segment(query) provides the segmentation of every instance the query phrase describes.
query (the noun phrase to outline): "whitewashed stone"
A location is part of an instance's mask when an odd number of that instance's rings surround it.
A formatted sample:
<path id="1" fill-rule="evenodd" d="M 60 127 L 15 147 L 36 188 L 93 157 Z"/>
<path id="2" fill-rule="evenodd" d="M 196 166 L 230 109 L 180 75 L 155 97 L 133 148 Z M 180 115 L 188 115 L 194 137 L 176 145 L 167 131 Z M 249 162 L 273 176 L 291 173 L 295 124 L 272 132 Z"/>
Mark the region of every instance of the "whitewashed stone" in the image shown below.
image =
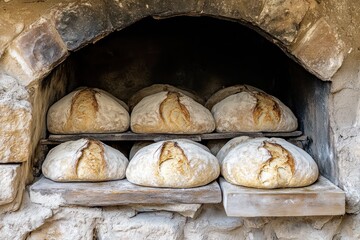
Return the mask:
<path id="1" fill-rule="evenodd" d="M 138 204 L 134 205 L 130 205 L 131 207 L 132 208 L 138 212 L 143 212 L 164 211 L 175 212 L 185 217 L 188 217 L 193 218 L 198 215 L 201 210 L 201 208 L 202 204 L 163 204 L 159 205 L 141 204 Z"/>
<path id="2" fill-rule="evenodd" d="M 91 208 L 93 209 L 79 208 L 64 208 L 46 222 L 46 223 L 29 234 L 27 240 L 40 240 L 49 239 L 90 240 L 94 240 L 94 235 L 97 219 L 101 218 L 101 209 Z"/>
<path id="3" fill-rule="evenodd" d="M 334 236 L 333 240 L 345 240 L 360 239 L 360 215 L 358 214 L 354 214 L 350 215 L 345 215 L 343 218 L 341 225 L 338 230 L 338 233 Z"/>
<path id="4" fill-rule="evenodd" d="M 332 240 L 335 235 L 337 234 L 339 226 L 341 222 L 341 217 L 335 217 L 324 224 L 324 219 L 321 217 L 316 217 L 298 218 L 292 217 L 294 218 L 272 218 L 269 227 L 274 231 L 276 239 L 289 240 L 300 240 L 304 239 L 321 240 Z"/>
<path id="5" fill-rule="evenodd" d="M 48 208 L 43 207 L 39 205 L 31 203 L 28 194 L 24 194 L 23 202 L 19 211 L 14 212 L 0 215 L 0 240 L 12 239 L 21 240 L 25 239 L 28 233 L 36 229 L 44 224 L 47 219 L 53 216 L 53 212 Z"/>
<path id="6" fill-rule="evenodd" d="M 229 240 L 234 239 L 244 239 L 244 220 L 241 218 L 227 217 L 223 208 L 221 205 L 204 205 L 201 214 L 197 218 L 193 219 L 188 219 L 187 223 L 184 230 L 184 239 L 190 239 L 188 240 L 197 239 L 225 239 Z"/>
<path id="7" fill-rule="evenodd" d="M 22 165 L 19 164 L 15 165 L 0 165 L 0 205 L 1 205 L 12 202 L 15 198 L 18 191 L 18 187 L 20 179 L 21 166 Z"/>
<path id="8" fill-rule="evenodd" d="M 172 240 L 174 239 L 178 240 L 183 239 L 183 232 L 186 218 L 166 212 L 157 212 L 155 213 L 141 213 L 131 218 L 124 216 L 104 215 L 104 221 L 98 225 L 97 232 L 97 236 L 99 240 L 126 239 Z"/>
<path id="9" fill-rule="evenodd" d="M 351 135 L 343 135 L 338 141 L 336 145 L 336 150 L 338 154 L 337 158 L 338 160 L 338 176 L 340 187 L 345 191 L 346 197 L 346 213 L 355 213 L 360 211 L 360 168 L 359 164 L 360 154 L 360 138 L 357 134 L 360 130 L 351 129 Z"/>
<path id="10" fill-rule="evenodd" d="M 344 89 L 340 91 L 333 94 L 333 104 L 334 110 L 333 114 L 335 123 L 338 129 L 343 129 L 355 127 L 360 127 L 360 91 L 353 89 Z"/>

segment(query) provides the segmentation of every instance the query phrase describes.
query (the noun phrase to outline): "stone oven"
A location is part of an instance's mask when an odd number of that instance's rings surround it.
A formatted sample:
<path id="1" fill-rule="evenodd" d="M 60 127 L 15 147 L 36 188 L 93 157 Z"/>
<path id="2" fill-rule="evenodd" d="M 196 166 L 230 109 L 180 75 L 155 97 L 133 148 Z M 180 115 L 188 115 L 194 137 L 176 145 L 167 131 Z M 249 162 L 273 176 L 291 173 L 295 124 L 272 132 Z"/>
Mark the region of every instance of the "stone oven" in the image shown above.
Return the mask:
<path id="1" fill-rule="evenodd" d="M 117 1 L 113 0 L 91 1 L 36 1 L 32 2 L 11 0 L 0 2 L 0 107 L 3 113 L 0 117 L 0 189 L 0 239 L 256 239 L 359 239 L 360 179 L 358 160 L 360 154 L 357 144 L 360 140 L 357 135 L 359 126 L 358 108 L 359 100 L 358 67 L 360 33 L 357 29 L 360 19 L 357 14 L 360 6 L 356 1 L 264 0 L 255 2 L 226 0 L 156 1 Z M 86 203 L 86 196 L 77 204 L 66 204 L 61 192 L 35 192 L 30 189 L 41 175 L 41 165 L 48 150 L 56 141 L 50 139 L 46 127 L 46 112 L 53 103 L 79 86 L 99 87 L 126 101 L 138 90 L 155 83 L 165 83 L 190 89 L 207 98 L 219 88 L 236 84 L 248 84 L 262 89 L 280 99 L 293 110 L 299 121 L 299 129 L 302 133 L 288 138 L 309 152 L 316 161 L 322 175 L 345 192 L 346 211 L 344 215 L 311 216 L 311 214 L 261 217 L 228 217 L 222 204 L 181 203 L 144 204 L 101 204 L 101 194 L 92 196 L 89 201 L 99 198 L 99 203 Z M 111 142 L 128 150 L 132 141 Z"/>

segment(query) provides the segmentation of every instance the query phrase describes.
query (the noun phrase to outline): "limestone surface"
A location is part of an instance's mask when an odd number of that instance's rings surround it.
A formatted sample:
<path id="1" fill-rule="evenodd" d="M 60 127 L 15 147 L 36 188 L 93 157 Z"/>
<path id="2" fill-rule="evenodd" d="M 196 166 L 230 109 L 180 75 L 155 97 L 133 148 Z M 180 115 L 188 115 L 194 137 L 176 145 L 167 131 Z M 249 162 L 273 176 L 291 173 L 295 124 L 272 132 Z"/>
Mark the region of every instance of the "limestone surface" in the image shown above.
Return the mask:
<path id="1" fill-rule="evenodd" d="M 19 182 L 21 177 L 20 173 L 21 171 L 20 167 L 21 168 L 20 164 L 13 164 L 9 165 L 9 164 L 5 165 L 1 164 L 3 165 L 0 165 L 0 205 L 1 205 L 12 202 L 15 199 L 18 189 Z"/>

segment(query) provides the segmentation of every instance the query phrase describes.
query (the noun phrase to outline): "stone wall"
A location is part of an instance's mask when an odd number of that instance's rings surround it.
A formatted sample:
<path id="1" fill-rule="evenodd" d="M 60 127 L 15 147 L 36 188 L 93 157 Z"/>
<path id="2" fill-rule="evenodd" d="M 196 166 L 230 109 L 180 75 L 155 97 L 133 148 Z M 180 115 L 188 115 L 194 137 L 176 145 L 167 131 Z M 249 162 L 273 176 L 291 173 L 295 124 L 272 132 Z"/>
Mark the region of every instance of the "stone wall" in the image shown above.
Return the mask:
<path id="1" fill-rule="evenodd" d="M 0 119 L 0 239 L 112 239 L 116 238 L 187 239 L 360 239 L 360 185 L 359 145 L 360 119 L 359 115 L 360 84 L 358 79 L 360 54 L 359 47 L 360 2 L 353 0 L 329 1 L 295 0 L 263 0 L 259 1 L 231 0 L 191 0 L 159 1 L 155 0 L 137 1 L 132 0 L 118 1 L 113 0 L 91 1 L 52 0 L 28 2 L 6 0 L 0 2 L 0 108 L 2 112 Z M 164 18 L 178 15 L 209 16 L 240 22 L 255 30 L 278 46 L 290 57 L 320 79 L 332 81 L 329 107 L 330 115 L 331 139 L 338 167 L 336 182 L 346 192 L 347 214 L 340 217 L 274 218 L 234 218 L 226 217 L 222 207 L 217 205 L 205 205 L 191 218 L 170 211 L 145 212 L 142 208 L 132 206 L 101 208 L 62 207 L 55 205 L 38 205 L 30 202 L 25 185 L 33 182 L 33 167 L 41 162 L 41 151 L 38 147 L 39 139 L 45 135 L 45 112 L 50 104 L 65 93 L 67 86 L 71 85 L 71 74 L 55 68 L 71 53 L 147 16 Z"/>

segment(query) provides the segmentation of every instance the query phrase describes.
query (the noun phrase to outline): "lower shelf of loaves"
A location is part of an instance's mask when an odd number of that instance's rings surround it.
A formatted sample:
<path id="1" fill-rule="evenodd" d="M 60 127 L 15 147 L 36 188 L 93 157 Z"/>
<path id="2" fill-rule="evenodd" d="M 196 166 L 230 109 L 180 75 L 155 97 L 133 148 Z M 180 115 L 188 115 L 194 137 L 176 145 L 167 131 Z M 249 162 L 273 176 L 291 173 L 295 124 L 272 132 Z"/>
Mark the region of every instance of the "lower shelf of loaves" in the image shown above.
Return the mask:
<path id="1" fill-rule="evenodd" d="M 325 178 L 321 176 L 316 183 L 307 187 L 297 188 L 275 189 L 270 190 L 249 188 L 233 185 L 227 182 L 222 178 L 219 179 L 220 185 L 215 181 L 205 186 L 194 188 L 184 189 L 162 188 L 144 187 L 135 185 L 129 182 L 125 179 L 116 181 L 103 182 L 97 183 L 89 182 L 87 183 L 81 182 L 58 183 L 42 177 L 30 187 L 30 196 L 32 201 L 36 203 L 42 204 L 43 199 L 55 199 L 60 202 L 60 206 L 70 206 L 74 205 L 85 206 L 109 206 L 135 204 L 204 204 L 219 203 L 222 201 L 227 215 L 234 217 L 309 216 L 340 215 L 345 214 L 345 193 Z"/>

